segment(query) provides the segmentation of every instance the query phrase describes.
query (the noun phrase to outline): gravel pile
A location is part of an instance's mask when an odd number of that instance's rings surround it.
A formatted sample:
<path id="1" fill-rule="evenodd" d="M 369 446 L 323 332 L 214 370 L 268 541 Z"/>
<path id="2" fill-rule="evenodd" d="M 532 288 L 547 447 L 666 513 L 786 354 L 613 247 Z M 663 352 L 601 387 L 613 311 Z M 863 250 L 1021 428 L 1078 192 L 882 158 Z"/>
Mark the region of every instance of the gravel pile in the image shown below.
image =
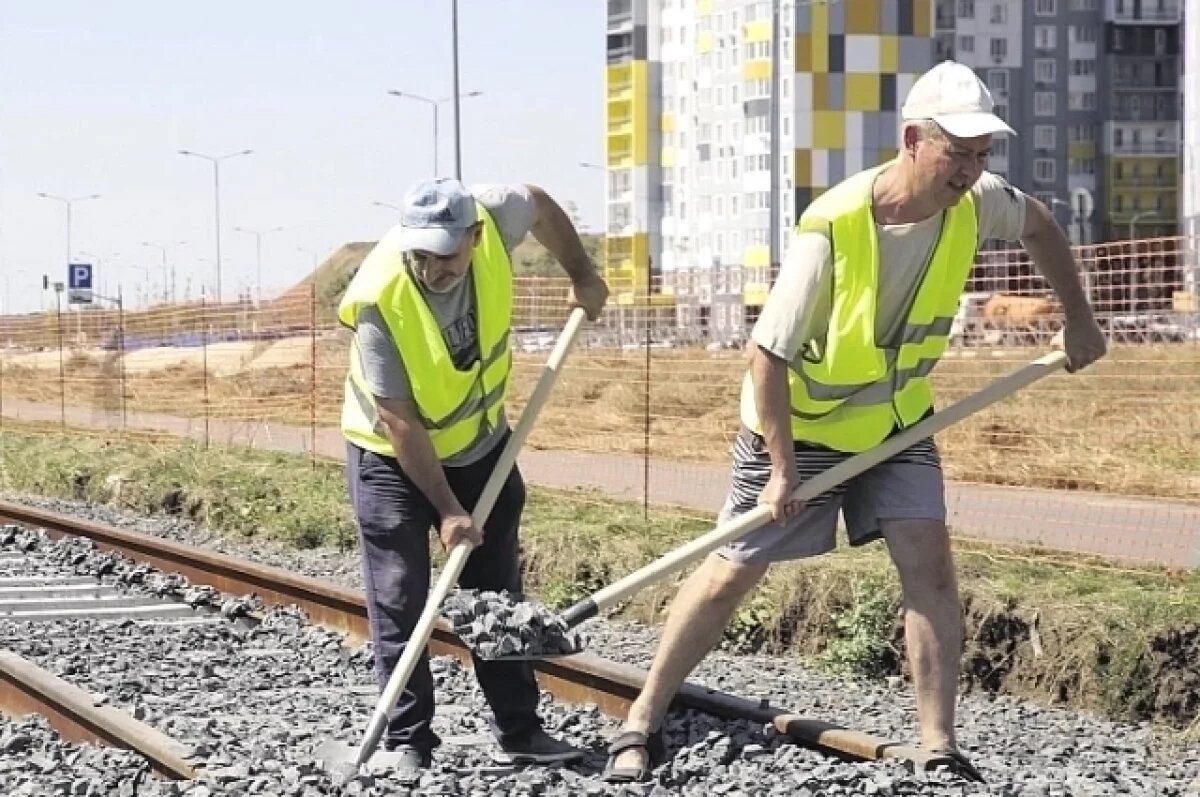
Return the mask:
<path id="1" fill-rule="evenodd" d="M 520 593 L 501 591 L 459 590 L 446 597 L 440 612 L 450 623 L 455 633 L 481 657 L 486 659 L 571 654 L 583 650 L 584 642 L 579 633 L 568 628 L 565 621 L 540 603 Z"/>
<path id="2" fill-rule="evenodd" d="M 103 630 L 71 621 L 37 626 L 0 620 L 0 644 L 30 657 L 190 745 L 194 762 L 205 765 L 212 777 L 205 784 L 173 784 L 146 780 L 136 790 L 95 792 L 157 795 L 284 794 L 602 795 L 732 794 L 849 795 L 1200 795 L 1200 750 L 1179 740 L 1158 738 L 1149 727 L 1112 723 L 1082 713 L 1035 706 L 1007 698 L 965 697 L 960 706 L 960 739 L 989 784 L 968 784 L 946 773 L 912 773 L 899 763 L 844 764 L 792 745 L 767 728 L 688 713 L 672 715 L 666 724 L 671 757 L 647 784 L 613 788 L 598 781 L 607 741 L 617 725 L 591 708 L 542 706 L 547 729 L 589 751 L 583 762 L 568 769 L 499 770 L 491 765 L 487 710 L 472 676 L 452 660 L 434 660 L 439 703 L 435 729 L 446 743 L 435 754 L 435 767 L 410 783 L 384 771 L 339 783 L 311 755 L 327 738 L 357 744 L 377 698 L 368 649 L 343 649 L 334 635 L 305 625 L 294 612 L 275 610 L 256 628 L 233 622 L 184 626 L 113 623 Z M 899 741 L 911 741 L 916 719 L 909 685 L 848 684 L 804 671 L 784 659 L 711 655 L 701 664 L 694 679 L 708 685 Z M 259 546 L 248 552 L 225 542 L 223 550 L 353 585 L 358 580 L 355 555 L 291 553 Z M 658 636 L 651 629 L 594 622 L 587 624 L 590 650 L 613 659 L 645 667 Z M 125 779 L 137 778 L 136 762 L 123 766 L 118 754 L 54 742 L 22 724 L 41 757 L 70 758 Z M 39 782 L 40 792 L 27 790 L 34 769 L 0 769 L 0 793 L 53 794 L 50 777 L 76 777 L 65 764 Z M 112 523 L 113 511 L 60 501 L 40 501 L 42 506 Z M 166 521 L 163 535 L 194 544 L 205 535 L 178 521 Z M 121 524 L 154 534 L 159 521 L 127 521 Z M 21 731 L 11 723 L 0 731 L 1 740 Z M 91 558 L 71 565 L 86 571 Z"/>

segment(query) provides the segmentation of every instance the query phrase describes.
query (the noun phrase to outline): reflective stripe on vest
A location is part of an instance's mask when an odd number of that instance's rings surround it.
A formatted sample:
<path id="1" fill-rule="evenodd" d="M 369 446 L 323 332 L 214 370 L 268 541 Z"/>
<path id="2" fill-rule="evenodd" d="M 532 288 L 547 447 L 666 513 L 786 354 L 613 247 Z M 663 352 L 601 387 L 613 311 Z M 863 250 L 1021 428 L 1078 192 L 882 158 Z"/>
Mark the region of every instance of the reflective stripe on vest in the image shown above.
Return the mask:
<path id="1" fill-rule="evenodd" d="M 377 245 L 352 280 L 339 306 L 339 319 L 353 330 L 362 307 L 376 305 L 390 331 L 407 371 L 419 420 L 430 436 L 439 459 L 446 460 L 468 449 L 500 424 L 512 360 L 509 343 L 512 305 L 512 276 L 508 253 L 490 214 L 481 206 L 476 206 L 484 227 L 480 242 L 472 254 L 471 275 L 477 319 L 477 333 L 481 358 L 464 371 L 455 368 L 436 319 L 404 264 L 392 233 Z M 361 373 L 361 360 L 356 339 L 352 344 L 342 415 L 342 434 L 351 442 L 380 454 L 395 456 L 371 393 Z"/>
<path id="2" fill-rule="evenodd" d="M 815 353 L 793 362 L 788 370 L 793 438 L 847 452 L 863 451 L 876 446 L 895 430 L 913 424 L 931 410 L 933 398 L 928 377 L 947 347 L 953 320 L 978 247 L 978 224 L 974 196 L 970 191 L 954 206 L 943 213 L 941 227 L 899 341 L 883 348 L 876 337 L 879 256 L 876 228 L 872 210 L 872 190 L 875 177 L 891 163 L 850 178 L 822 195 L 806 210 L 797 227 L 802 231 L 819 231 L 830 237 L 833 266 L 833 304 L 825 341 L 813 341 L 805 350 Z M 748 428 L 761 433 L 752 380 L 747 372 L 741 391 L 741 420 Z"/>

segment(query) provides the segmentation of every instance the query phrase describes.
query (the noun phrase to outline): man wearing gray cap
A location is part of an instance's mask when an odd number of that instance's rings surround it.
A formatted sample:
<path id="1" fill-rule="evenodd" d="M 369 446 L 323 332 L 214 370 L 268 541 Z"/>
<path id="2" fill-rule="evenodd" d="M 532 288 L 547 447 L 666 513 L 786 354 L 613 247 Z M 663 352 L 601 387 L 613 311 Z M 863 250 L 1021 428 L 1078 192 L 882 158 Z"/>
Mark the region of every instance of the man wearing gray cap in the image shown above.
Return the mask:
<path id="1" fill-rule="evenodd" d="M 377 677 L 386 684 L 423 609 L 430 584 L 429 528 L 435 527 L 446 550 L 467 539 L 475 545 L 459 581 L 464 588 L 521 590 L 517 535 L 526 489 L 515 466 L 482 530 L 469 517 L 510 433 L 502 404 L 513 360 L 509 344 L 513 299 L 510 253 L 530 231 L 560 263 L 572 281 L 572 302 L 597 319 L 609 293 L 562 208 L 537 186 L 475 186 L 470 192 L 457 180 L 443 179 L 416 185 L 404 199 L 400 221 L 371 251 L 348 286 L 339 307 L 339 320 L 354 331 L 341 425 L 347 444 L 347 481 L 360 533 L 364 582 Z M 537 712 L 539 692 L 530 663 L 474 660 L 475 672 L 492 711 L 499 749 L 493 756 L 503 763 L 561 762 L 580 757 L 581 752 L 543 732 Z M 427 768 L 440 741 L 433 730 L 434 686 L 427 657 L 422 657 L 389 719 L 384 746 L 399 753 L 403 768 Z"/>
<path id="2" fill-rule="evenodd" d="M 1014 133 L 994 112 L 991 94 L 969 67 L 949 60 L 932 68 L 914 83 L 903 107 L 898 158 L 833 185 L 804 211 L 791 235 L 785 262 L 752 333 L 752 357 L 741 395 L 741 429 L 734 443 L 731 487 L 720 517 L 724 522 L 765 502 L 776 520 L 711 555 L 685 582 L 673 604 L 645 685 L 611 747 L 608 780 L 641 780 L 665 755 L 662 725 L 669 702 L 691 670 L 720 638 L 731 614 L 773 563 L 818 555 L 833 549 L 839 512 L 843 514 L 852 546 L 884 539 L 903 589 L 906 645 L 913 676 L 921 744 L 968 778 L 980 779 L 980 774 L 959 750 L 954 717 L 962 638 L 962 619 L 946 519 L 940 458 L 932 438 L 921 442 L 804 505 L 789 498 L 804 481 L 924 418 L 934 407 L 928 375 L 946 349 L 953 320 L 979 245 L 987 238 L 1021 240 L 1036 266 L 1060 298 L 1065 312 L 1064 346 L 1072 372 L 1104 356 L 1106 345 L 1079 280 L 1068 243 L 1045 206 L 985 170 L 993 135 Z"/>

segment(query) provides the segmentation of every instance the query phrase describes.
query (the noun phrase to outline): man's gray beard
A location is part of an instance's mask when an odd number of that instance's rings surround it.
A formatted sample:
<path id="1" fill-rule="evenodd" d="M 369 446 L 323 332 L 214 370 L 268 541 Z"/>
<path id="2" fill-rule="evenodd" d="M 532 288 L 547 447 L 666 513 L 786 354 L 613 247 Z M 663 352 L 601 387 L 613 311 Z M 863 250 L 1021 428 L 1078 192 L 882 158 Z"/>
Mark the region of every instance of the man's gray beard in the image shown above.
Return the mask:
<path id="1" fill-rule="evenodd" d="M 430 292 L 438 294 L 445 294 L 450 292 L 460 284 L 466 276 L 466 272 L 444 287 L 438 288 L 432 286 L 424 277 L 420 278 L 424 286 Z"/>

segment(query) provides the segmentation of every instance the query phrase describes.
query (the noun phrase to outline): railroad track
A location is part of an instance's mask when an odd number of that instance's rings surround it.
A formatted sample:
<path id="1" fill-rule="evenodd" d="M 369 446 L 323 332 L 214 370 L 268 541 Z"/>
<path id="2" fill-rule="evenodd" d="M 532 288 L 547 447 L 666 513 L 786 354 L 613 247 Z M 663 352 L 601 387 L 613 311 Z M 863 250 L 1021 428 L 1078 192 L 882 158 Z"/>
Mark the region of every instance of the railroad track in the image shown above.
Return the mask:
<path id="1" fill-rule="evenodd" d="M 232 596 L 256 595 L 265 607 L 298 606 L 313 624 L 361 642 L 369 635 L 362 593 L 284 570 L 142 534 L 0 500 L 0 523 L 42 530 L 50 539 L 81 538 L 92 541 L 97 550 L 113 553 L 160 571 L 184 576 L 192 586 L 205 585 Z M 0 710 L 9 715 L 33 712 L 44 715 L 64 738 L 126 748 L 143 755 L 153 769 L 169 778 L 188 779 L 198 776 L 184 743 L 106 703 L 104 699 L 72 685 L 12 653 L 0 654 Z M 197 609 L 188 603 L 126 594 L 92 577 L 81 577 L 38 561 L 29 553 L 12 549 L 0 552 L 0 618 L 34 622 L 68 618 L 77 623 L 96 618 L 170 626 L 228 623 L 219 611 Z M 844 760 L 902 759 L 918 769 L 930 769 L 943 762 L 924 751 L 732 694 L 690 684 L 680 691 L 675 707 L 692 709 L 725 719 L 772 726 L 801 744 Z M 558 702 L 595 705 L 604 714 L 621 718 L 641 688 L 645 671 L 585 653 L 536 664 L 540 683 Z M 435 632 L 430 652 L 468 662 L 468 650 L 445 626 Z M 308 690 L 326 701 L 304 711 L 326 712 L 339 703 L 314 686 Z M 349 686 L 360 694 L 374 692 L 374 685 L 360 683 Z M 254 649 L 254 656 L 288 655 L 286 651 Z M 33 575 L 15 571 L 33 568 Z"/>

